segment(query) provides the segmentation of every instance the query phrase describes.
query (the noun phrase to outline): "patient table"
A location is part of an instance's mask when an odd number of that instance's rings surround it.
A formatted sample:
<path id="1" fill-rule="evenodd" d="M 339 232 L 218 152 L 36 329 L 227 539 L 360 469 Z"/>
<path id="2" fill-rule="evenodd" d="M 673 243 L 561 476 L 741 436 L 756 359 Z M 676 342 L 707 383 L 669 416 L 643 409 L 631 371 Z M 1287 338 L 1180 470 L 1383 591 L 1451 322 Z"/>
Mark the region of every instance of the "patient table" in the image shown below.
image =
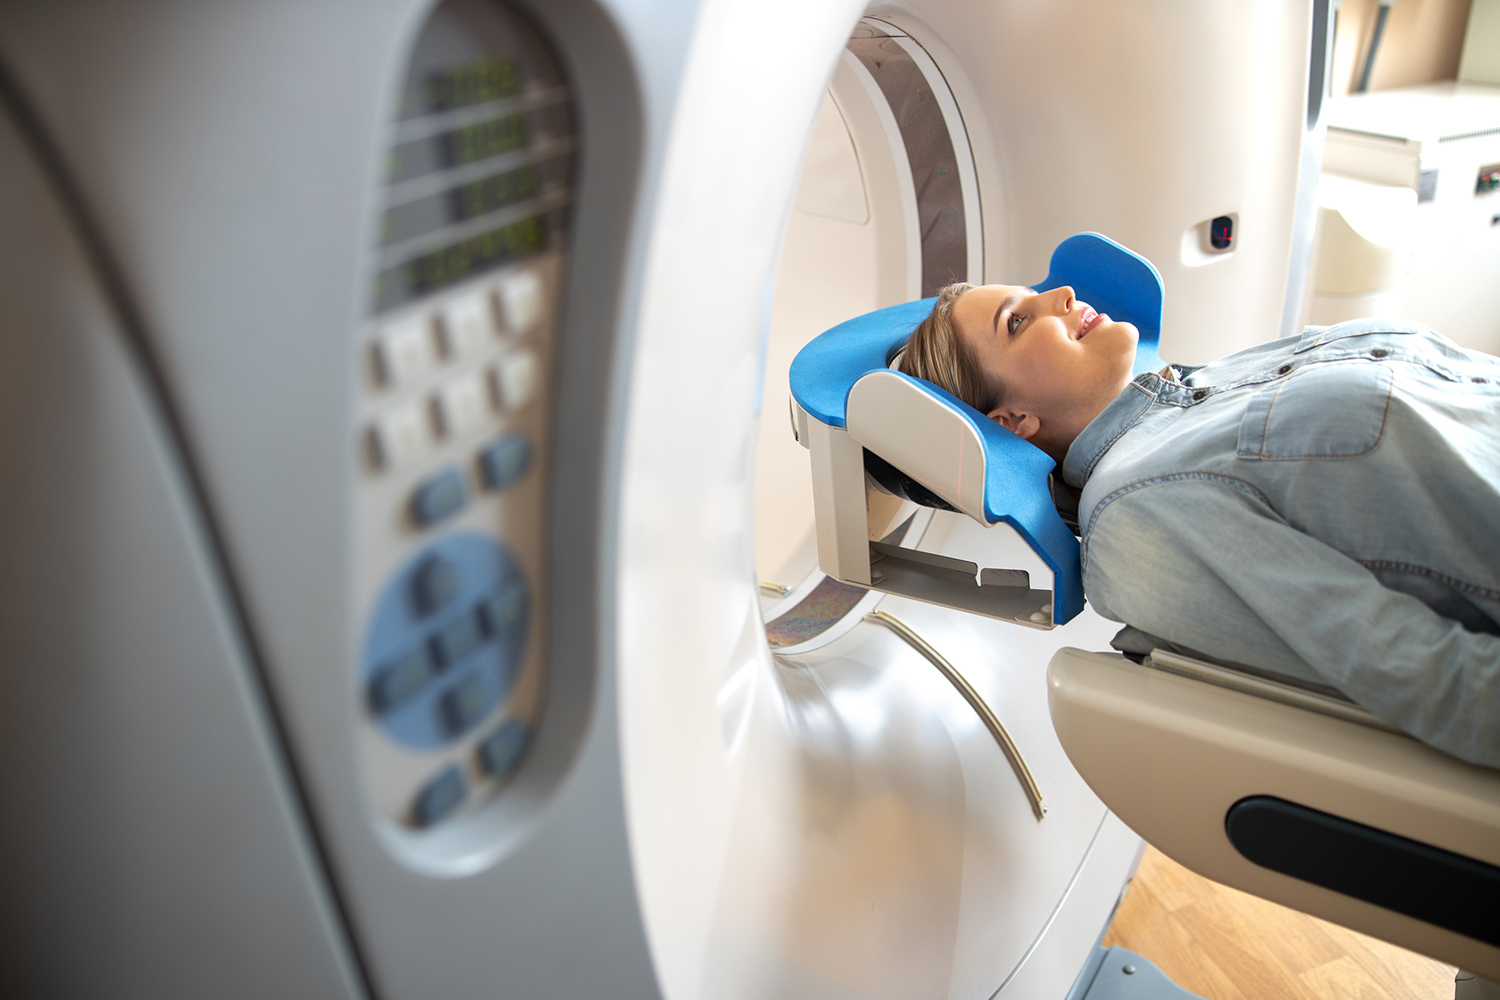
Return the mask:
<path id="1" fill-rule="evenodd" d="M 1484 977 L 1459 983 L 1460 996 L 1486 996 L 1500 977 L 1500 771 L 1463 762 L 1403 734 L 1347 700 L 1282 679 L 1157 649 L 1138 663 L 1120 654 L 1062 648 L 1048 666 L 1049 706 L 1057 734 L 1073 763 L 1098 796 L 1134 830 L 1169 856 L 1209 878 L 1446 961 Z M 1053 459 L 944 391 L 888 366 L 934 299 L 877 310 L 827 331 L 802 350 L 791 369 L 793 431 L 812 454 L 819 566 L 838 580 L 1039 628 L 1050 628 L 1079 614 L 1084 604 L 1077 539 L 1059 514 L 1049 488 Z M 919 504 L 958 511 L 986 525 L 1009 524 L 1052 572 L 1051 590 L 1033 589 L 1028 573 L 870 542 L 866 498 L 870 483 Z M 1100 235 L 1082 233 L 1058 246 L 1042 290 L 1070 283 L 1080 299 L 1140 330 L 1136 372 L 1158 369 L 1162 285 L 1151 263 Z"/>

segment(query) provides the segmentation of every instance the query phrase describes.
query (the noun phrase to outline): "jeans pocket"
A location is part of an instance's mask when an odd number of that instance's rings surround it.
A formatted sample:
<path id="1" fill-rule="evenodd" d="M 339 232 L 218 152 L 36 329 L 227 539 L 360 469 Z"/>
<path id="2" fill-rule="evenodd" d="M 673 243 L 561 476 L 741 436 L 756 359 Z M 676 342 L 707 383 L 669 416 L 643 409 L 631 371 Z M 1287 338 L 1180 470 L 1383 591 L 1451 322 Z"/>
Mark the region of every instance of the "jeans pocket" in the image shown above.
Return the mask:
<path id="1" fill-rule="evenodd" d="M 1236 456 L 1246 459 L 1286 459 L 1349 458 L 1374 450 L 1383 433 L 1393 380 L 1391 367 L 1359 359 L 1306 366 L 1282 381 L 1268 385 L 1253 396 L 1240 423 Z"/>

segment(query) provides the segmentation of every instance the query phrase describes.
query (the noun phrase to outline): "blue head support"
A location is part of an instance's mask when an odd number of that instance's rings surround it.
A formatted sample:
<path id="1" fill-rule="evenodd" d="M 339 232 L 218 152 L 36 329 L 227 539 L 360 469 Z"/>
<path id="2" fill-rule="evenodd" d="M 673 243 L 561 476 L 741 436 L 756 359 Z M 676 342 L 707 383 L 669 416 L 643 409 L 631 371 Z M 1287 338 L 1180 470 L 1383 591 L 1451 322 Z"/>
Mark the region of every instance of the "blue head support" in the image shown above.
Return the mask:
<path id="1" fill-rule="evenodd" d="M 789 374 L 793 397 L 810 418 L 860 437 L 860 444 L 947 499 L 951 505 L 986 523 L 1010 523 L 1054 573 L 1053 621 L 1062 624 L 1078 614 L 1084 605 L 1078 541 L 1056 511 L 1047 483 L 1055 464 L 1051 457 L 945 391 L 929 383 L 887 368 L 887 360 L 932 309 L 934 297 L 881 309 L 844 323 L 816 337 L 795 357 Z M 1078 298 L 1113 318 L 1135 324 L 1140 334 L 1134 371 L 1155 371 L 1162 365 L 1157 348 L 1162 314 L 1163 288 L 1159 273 L 1149 261 L 1100 234 L 1086 233 L 1068 238 L 1054 250 L 1047 278 L 1035 287 L 1039 292 L 1066 284 L 1073 287 Z M 862 389 L 878 382 L 908 394 L 930 413 L 935 401 L 952 420 L 967 426 L 980 451 L 982 471 L 958 461 L 947 483 L 942 474 L 902 467 L 901 453 L 911 454 L 910 444 L 884 447 L 878 421 L 860 428 L 849 427 L 848 418 L 856 384 L 875 372 L 881 377 L 865 381 Z"/>
<path id="2" fill-rule="evenodd" d="M 1085 233 L 1073 236 L 1062 242 L 1052 253 L 1047 279 L 1032 287 L 1040 293 L 1066 284 L 1072 286 L 1078 299 L 1116 320 L 1134 324 L 1140 333 L 1134 367 L 1134 374 L 1158 371 L 1163 365 L 1158 348 L 1163 307 L 1163 286 L 1159 271 L 1146 259 L 1098 233 Z"/>

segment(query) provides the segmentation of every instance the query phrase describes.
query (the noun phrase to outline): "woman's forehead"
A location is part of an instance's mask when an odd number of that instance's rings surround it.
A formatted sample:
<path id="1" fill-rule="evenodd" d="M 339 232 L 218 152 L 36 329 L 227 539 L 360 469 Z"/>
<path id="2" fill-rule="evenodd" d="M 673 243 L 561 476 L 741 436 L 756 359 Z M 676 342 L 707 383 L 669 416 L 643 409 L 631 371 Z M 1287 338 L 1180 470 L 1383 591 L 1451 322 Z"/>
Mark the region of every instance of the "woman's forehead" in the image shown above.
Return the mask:
<path id="1" fill-rule="evenodd" d="M 995 294 L 1007 295 L 1014 294 L 1022 294 L 1029 295 L 1034 294 L 1034 290 L 1027 286 L 1023 286 L 1002 284 L 987 284 L 977 287 L 981 290 L 991 290 Z"/>

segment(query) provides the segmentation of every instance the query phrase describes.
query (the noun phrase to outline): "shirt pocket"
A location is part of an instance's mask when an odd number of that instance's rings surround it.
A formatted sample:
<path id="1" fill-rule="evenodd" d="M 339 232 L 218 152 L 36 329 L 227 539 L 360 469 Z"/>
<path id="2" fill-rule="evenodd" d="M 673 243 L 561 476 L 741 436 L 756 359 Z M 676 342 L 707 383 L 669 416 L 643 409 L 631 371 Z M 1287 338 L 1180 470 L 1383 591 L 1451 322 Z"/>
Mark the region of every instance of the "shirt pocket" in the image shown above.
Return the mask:
<path id="1" fill-rule="evenodd" d="M 1378 318 L 1362 318 L 1325 327 L 1311 326 L 1306 329 L 1293 353 L 1299 355 L 1319 347 L 1324 347 L 1355 338 L 1370 338 L 1357 344 L 1341 344 L 1340 347 L 1358 350 L 1364 348 L 1392 347 L 1402 343 L 1402 338 L 1421 333 L 1424 328 L 1419 325 L 1397 320 Z"/>
<path id="2" fill-rule="evenodd" d="M 1240 423 L 1237 451 L 1238 458 L 1276 460 L 1356 457 L 1374 450 L 1383 434 L 1394 376 L 1390 366 L 1359 360 L 1308 365 L 1281 381 L 1265 386 L 1253 396 Z"/>

